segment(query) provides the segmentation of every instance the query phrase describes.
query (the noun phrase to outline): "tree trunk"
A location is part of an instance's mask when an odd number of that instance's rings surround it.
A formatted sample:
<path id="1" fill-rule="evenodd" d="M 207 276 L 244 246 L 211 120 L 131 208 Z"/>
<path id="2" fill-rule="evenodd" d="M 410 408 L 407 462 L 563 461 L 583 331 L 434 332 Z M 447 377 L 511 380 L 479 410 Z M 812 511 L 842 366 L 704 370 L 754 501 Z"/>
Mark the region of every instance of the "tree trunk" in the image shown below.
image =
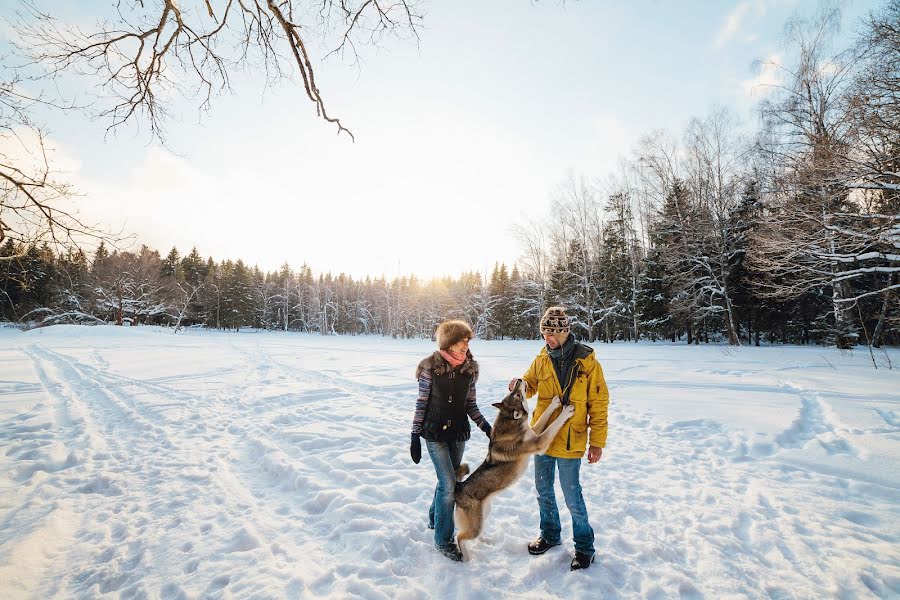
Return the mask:
<path id="1" fill-rule="evenodd" d="M 879 317 L 872 339 L 872 345 L 876 347 L 881 347 L 881 339 L 883 335 L 886 320 L 890 311 L 890 303 L 892 295 L 892 289 L 887 289 L 885 292 Z M 890 273 L 886 288 L 890 288 L 894 283 L 894 274 Z"/>
<path id="2" fill-rule="evenodd" d="M 831 259 L 832 285 L 832 301 L 835 318 L 835 344 L 840 349 L 851 349 L 855 344 L 850 335 L 850 322 L 847 303 L 843 302 L 845 287 L 844 282 L 837 281 L 841 271 L 841 265 L 837 260 Z M 835 255 L 837 251 L 833 232 L 829 233 L 831 255 Z M 827 227 L 830 221 L 830 216 L 826 213 L 823 203 L 823 221 Z"/>
<path id="3" fill-rule="evenodd" d="M 123 294 L 121 290 L 121 286 L 116 287 L 118 303 L 116 318 L 116 326 L 123 326 Z"/>
<path id="4" fill-rule="evenodd" d="M 284 317 L 284 326 L 283 331 L 287 332 L 289 328 L 290 292 L 290 277 L 285 276 L 285 283 L 284 294 L 285 298 L 284 309 L 285 310 Z"/>
<path id="5" fill-rule="evenodd" d="M 724 298 L 725 298 L 725 311 L 726 330 L 729 340 L 729 344 L 733 346 L 740 346 L 741 342 L 739 337 L 738 328 L 734 315 L 735 311 L 729 296 L 726 291 Z"/>
<path id="6" fill-rule="evenodd" d="M 835 316 L 835 343 L 838 348 L 843 349 L 851 349 L 855 344 L 849 332 L 850 324 L 847 307 L 845 302 L 840 302 L 843 298 L 843 282 L 835 282 L 832 284 L 833 296 L 833 308 Z"/>

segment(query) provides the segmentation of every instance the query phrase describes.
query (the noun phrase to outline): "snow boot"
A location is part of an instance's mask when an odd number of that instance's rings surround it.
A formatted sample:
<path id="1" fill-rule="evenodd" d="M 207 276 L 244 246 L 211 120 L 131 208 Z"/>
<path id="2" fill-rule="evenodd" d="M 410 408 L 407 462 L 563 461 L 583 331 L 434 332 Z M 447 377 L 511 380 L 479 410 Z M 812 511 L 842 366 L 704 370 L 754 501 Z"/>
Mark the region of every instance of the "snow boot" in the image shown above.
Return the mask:
<path id="1" fill-rule="evenodd" d="M 462 554 L 459 548 L 455 542 L 451 541 L 445 546 L 438 546 L 438 550 L 445 556 L 450 559 L 457 562 L 461 562 L 463 558 Z"/>
<path id="2" fill-rule="evenodd" d="M 552 544 L 540 537 L 533 541 L 528 543 L 528 550 L 531 555 L 541 555 L 548 551 L 552 547 L 560 545 L 561 544 Z"/>
<path id="3" fill-rule="evenodd" d="M 589 568 L 594 561 L 594 555 L 590 555 L 576 552 L 575 556 L 572 561 L 570 566 L 570 570 L 574 571 Z"/>

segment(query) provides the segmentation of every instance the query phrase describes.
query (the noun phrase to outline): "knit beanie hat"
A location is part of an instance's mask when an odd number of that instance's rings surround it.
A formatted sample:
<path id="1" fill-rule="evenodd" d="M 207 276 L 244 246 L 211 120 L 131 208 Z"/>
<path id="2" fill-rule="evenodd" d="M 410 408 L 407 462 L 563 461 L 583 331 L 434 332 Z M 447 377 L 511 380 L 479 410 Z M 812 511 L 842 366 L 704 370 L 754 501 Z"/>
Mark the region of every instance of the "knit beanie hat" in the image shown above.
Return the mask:
<path id="1" fill-rule="evenodd" d="M 461 320 L 450 320 L 444 322 L 439 325 L 436 331 L 436 338 L 438 343 L 439 349 L 444 350 L 464 339 L 473 339 L 473 332 L 469 324 Z"/>
<path id="2" fill-rule="evenodd" d="M 540 330 L 541 334 L 568 334 L 570 331 L 569 319 L 563 307 L 558 306 L 554 306 L 547 309 L 540 321 Z"/>

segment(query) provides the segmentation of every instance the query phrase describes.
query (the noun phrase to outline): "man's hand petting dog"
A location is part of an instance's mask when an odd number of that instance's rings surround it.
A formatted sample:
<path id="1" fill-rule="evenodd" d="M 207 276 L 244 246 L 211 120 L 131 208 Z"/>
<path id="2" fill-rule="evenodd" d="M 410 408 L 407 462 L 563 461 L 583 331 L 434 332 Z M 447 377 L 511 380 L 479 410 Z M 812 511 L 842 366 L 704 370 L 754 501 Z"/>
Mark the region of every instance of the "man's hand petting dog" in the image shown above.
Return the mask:
<path id="1" fill-rule="evenodd" d="M 508 385 L 508 389 L 510 392 L 514 391 L 517 382 L 521 381 L 524 386 L 526 391 L 527 391 L 528 387 L 528 383 L 523 380 L 515 378 L 514 378 L 512 379 L 511 379 Z"/>

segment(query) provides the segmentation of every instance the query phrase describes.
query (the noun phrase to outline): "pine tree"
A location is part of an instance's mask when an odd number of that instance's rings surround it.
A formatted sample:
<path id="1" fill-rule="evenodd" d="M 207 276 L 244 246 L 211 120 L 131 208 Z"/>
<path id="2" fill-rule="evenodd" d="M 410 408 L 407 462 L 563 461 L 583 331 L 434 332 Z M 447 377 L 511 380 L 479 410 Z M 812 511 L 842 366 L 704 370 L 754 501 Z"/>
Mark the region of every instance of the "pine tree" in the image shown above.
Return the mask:
<path id="1" fill-rule="evenodd" d="M 86 256 L 82 249 L 78 249 L 58 258 L 57 262 L 56 299 L 56 309 L 72 316 L 69 320 L 78 321 L 91 316 L 89 274 L 90 270 Z"/>
<path id="2" fill-rule="evenodd" d="M 196 247 L 193 247 L 191 251 L 188 255 L 181 259 L 180 266 L 180 271 L 184 280 L 194 285 L 200 284 L 205 279 L 207 266 L 199 254 Z M 167 269 L 166 264 L 177 256 L 177 251 L 174 247 L 163 263 L 164 272 Z"/>
<path id="3" fill-rule="evenodd" d="M 489 288 L 490 324 L 487 330 L 488 339 L 503 338 L 511 336 L 513 317 L 513 289 L 505 263 L 501 264 L 496 264 L 492 273 Z"/>
<path id="4" fill-rule="evenodd" d="M 517 265 L 514 265 L 510 279 L 510 290 L 511 298 L 509 306 L 510 310 L 509 335 L 514 339 L 530 339 L 534 337 L 536 330 L 533 326 L 533 319 L 529 317 L 529 283 L 522 276 Z"/>
<path id="5" fill-rule="evenodd" d="M 109 254 L 106 248 L 103 239 L 97 247 L 94 256 L 91 267 L 93 270 L 97 268 L 108 258 Z"/>
<path id="6" fill-rule="evenodd" d="M 0 306 L 2 310 L 0 317 L 4 320 L 11 320 L 18 321 L 22 287 L 21 286 L 20 265 L 16 257 L 21 253 L 12 238 L 7 238 L 0 248 Z"/>
<path id="7" fill-rule="evenodd" d="M 634 237 L 631 227 L 630 201 L 626 193 L 617 193 L 610 197 L 606 208 L 611 218 L 607 223 L 603 231 L 603 243 L 598 263 L 598 286 L 602 300 L 602 311 L 596 319 L 601 328 L 603 340 L 611 342 L 617 339 L 628 339 L 634 319 L 634 275 L 630 244 Z"/>
<path id="8" fill-rule="evenodd" d="M 583 337 L 588 329 L 586 316 L 583 311 L 576 309 L 579 305 L 578 298 L 579 285 L 576 262 L 574 257 L 578 252 L 570 251 L 556 258 L 550 272 L 545 301 L 546 305 L 542 307 L 542 311 L 552 305 L 559 305 L 564 306 L 568 309 L 570 317 L 575 321 L 575 329 Z M 577 245 L 576 241 L 571 244 Z"/>
<path id="9" fill-rule="evenodd" d="M 163 277 L 177 279 L 183 276 L 179 273 L 180 261 L 180 255 L 176 247 L 172 247 L 172 248 L 166 257 L 161 263 L 161 274 Z"/>
<path id="10" fill-rule="evenodd" d="M 771 320 L 765 317 L 768 311 L 765 300 L 755 295 L 752 279 L 754 274 L 745 265 L 748 245 L 754 228 L 758 226 L 762 209 L 759 199 L 757 179 L 753 178 L 746 183 L 741 202 L 732 214 L 727 225 L 731 242 L 728 285 L 731 291 L 731 295 L 739 322 L 743 322 L 746 326 L 748 344 L 760 345 L 761 328 L 765 322 Z"/>
<path id="11" fill-rule="evenodd" d="M 673 325 L 670 310 L 671 296 L 666 282 L 667 278 L 662 248 L 658 240 L 652 240 L 651 245 L 642 262 L 641 270 L 638 281 L 638 291 L 636 301 L 636 309 L 641 330 L 653 341 L 660 339 L 670 339 L 675 342 L 677 334 Z"/>

